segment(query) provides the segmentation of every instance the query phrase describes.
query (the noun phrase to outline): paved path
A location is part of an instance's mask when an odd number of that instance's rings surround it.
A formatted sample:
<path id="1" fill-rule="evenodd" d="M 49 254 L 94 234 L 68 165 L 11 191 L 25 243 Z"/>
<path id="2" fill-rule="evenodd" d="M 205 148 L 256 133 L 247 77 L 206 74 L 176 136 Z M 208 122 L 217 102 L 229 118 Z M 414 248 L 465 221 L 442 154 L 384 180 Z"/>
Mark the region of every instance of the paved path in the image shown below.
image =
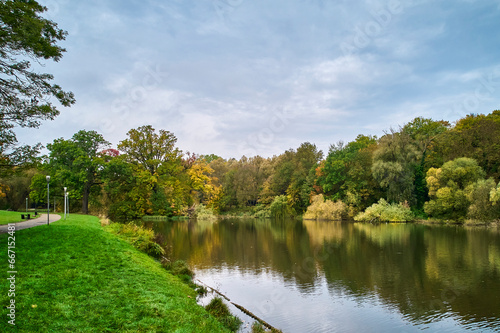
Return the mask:
<path id="1" fill-rule="evenodd" d="M 44 214 L 39 217 L 35 219 L 31 219 L 27 221 L 23 222 L 18 222 L 14 223 L 16 228 L 16 231 L 24 229 L 38 226 L 43 225 L 47 225 L 47 214 Z M 52 223 L 61 219 L 61 216 L 56 214 L 50 214 L 49 217 L 49 223 Z M 0 233 L 6 233 L 8 230 L 8 224 L 6 225 L 0 225 Z"/>

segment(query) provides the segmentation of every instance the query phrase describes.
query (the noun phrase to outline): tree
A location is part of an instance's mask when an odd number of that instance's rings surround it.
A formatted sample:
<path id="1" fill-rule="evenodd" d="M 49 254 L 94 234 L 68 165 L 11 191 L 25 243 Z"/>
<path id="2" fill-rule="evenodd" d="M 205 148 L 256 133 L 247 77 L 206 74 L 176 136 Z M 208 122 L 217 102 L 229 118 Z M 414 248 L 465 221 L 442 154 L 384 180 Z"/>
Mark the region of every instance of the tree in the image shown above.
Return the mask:
<path id="1" fill-rule="evenodd" d="M 21 208 L 25 207 L 27 196 L 28 198 L 31 180 L 37 172 L 37 168 L 24 169 L 26 168 L 16 168 L 7 178 L 0 177 L 0 205 L 4 209 L 8 208 L 14 210 L 18 210 Z M 2 194 L 2 188 L 4 189 Z"/>
<path id="2" fill-rule="evenodd" d="M 15 125 L 34 128 L 39 126 L 41 120 L 54 119 L 59 113 L 58 109 L 51 103 L 50 98 L 54 97 L 64 106 L 69 106 L 75 102 L 73 93 L 63 91 L 59 85 L 49 83 L 53 79 L 53 75 L 45 73 L 37 73 L 31 69 L 30 60 L 39 63 L 43 60 L 50 60 L 59 61 L 66 49 L 56 45 L 57 42 L 65 39 L 67 33 L 57 27 L 57 24 L 40 16 L 47 8 L 32 0 L 5 0 L 0 2 L 0 144 L 0 152 L 6 150 L 5 148 L 16 143 L 16 137 L 12 129 Z"/>
<path id="3" fill-rule="evenodd" d="M 385 135 L 380 139 L 378 148 L 374 153 L 372 169 L 373 176 L 379 183 L 381 187 L 387 189 L 387 199 L 391 202 L 407 202 L 414 205 L 415 169 L 421 158 L 422 154 L 409 134 L 403 131 L 397 132 L 391 129 L 391 132 Z"/>
<path id="4" fill-rule="evenodd" d="M 440 218 L 447 218 L 455 220 L 463 220 L 466 216 L 471 202 L 470 199 L 474 196 L 472 193 L 474 187 L 481 188 L 485 186 L 484 184 L 474 185 L 477 182 L 484 179 L 485 173 L 474 159 L 466 158 L 457 158 L 457 159 L 447 162 L 440 168 L 429 168 L 426 179 L 431 200 L 425 203 L 424 208 L 425 212 L 432 216 Z M 473 185 L 471 190 L 466 188 Z M 468 198 L 467 193 L 471 193 Z"/>
<path id="5" fill-rule="evenodd" d="M 117 222 L 122 222 L 141 218 L 142 216 L 153 213 L 152 200 L 152 192 L 153 184 L 156 182 L 157 178 L 153 176 L 144 168 L 140 165 L 133 164 L 126 162 L 124 156 L 118 156 L 112 158 L 105 163 L 102 176 L 104 193 L 104 204 L 107 209 L 107 213 L 108 217 Z"/>
<path id="6" fill-rule="evenodd" d="M 283 195 L 278 195 L 280 196 L 276 196 L 270 206 L 271 214 L 274 218 L 281 219 L 282 219 L 288 216 L 292 215 L 290 204 L 289 204 L 287 196 Z"/>
<path id="7" fill-rule="evenodd" d="M 154 128 L 150 125 L 146 125 L 130 130 L 127 134 L 129 138 L 119 142 L 118 149 L 124 152 L 128 161 L 134 163 L 140 164 L 153 175 L 162 167 L 162 172 L 168 172 L 172 164 L 179 164 L 181 161 L 181 151 L 175 147 L 177 139 L 174 134 L 164 130 L 159 130 L 159 134 L 156 133 Z"/>
<path id="8" fill-rule="evenodd" d="M 128 138 L 119 143 L 118 149 L 126 154 L 122 156 L 126 161 L 136 166 L 134 173 L 141 172 L 141 168 L 150 174 L 149 180 L 152 193 L 150 195 L 150 209 L 145 210 L 145 214 L 171 215 L 173 210 L 172 206 L 179 210 L 181 206 L 191 203 L 189 187 L 189 177 L 186 172 L 197 159 L 196 155 L 190 155 L 187 160 L 182 160 L 182 152 L 175 146 L 177 139 L 173 133 L 165 130 L 159 130 L 157 134 L 155 130 L 151 125 L 146 125 L 130 130 L 127 134 Z"/>
<path id="9" fill-rule="evenodd" d="M 265 204 L 273 202 L 275 197 L 281 195 L 286 195 L 290 211 L 294 214 L 300 214 L 304 212 L 309 204 L 313 190 L 314 180 L 314 170 L 323 156 L 323 152 L 317 149 L 316 145 L 307 142 L 303 142 L 296 150 L 290 149 L 272 160 L 272 169 L 269 176 L 262 185 L 259 197 L 259 202 Z"/>
<path id="10" fill-rule="evenodd" d="M 430 166 L 437 167 L 448 161 L 461 157 L 468 157 L 476 160 L 486 173 L 487 177 L 492 177 L 498 182 L 500 178 L 500 110 L 497 110 L 487 115 L 469 115 L 457 121 L 455 127 L 439 136 L 432 148 L 432 154 L 429 155 Z"/>
<path id="11" fill-rule="evenodd" d="M 316 183 L 328 198 L 335 200 L 341 200 L 350 205 L 353 214 L 369 205 L 378 199 L 380 190 L 378 185 L 373 178 L 371 170 L 373 151 L 376 147 L 376 138 L 371 136 L 358 135 L 356 139 L 346 145 L 342 142 L 330 146 L 329 154 L 326 159 L 316 171 L 317 177 Z"/>
<path id="12" fill-rule="evenodd" d="M 44 167 L 53 178 L 52 183 L 58 183 L 60 188 L 64 186 L 72 188 L 72 194 L 78 194 L 78 198 L 82 200 L 82 212 L 87 215 L 89 211 L 89 198 L 92 188 L 96 185 L 101 184 L 101 174 L 105 160 L 100 151 L 110 144 L 103 137 L 103 136 L 95 131 L 90 131 L 80 130 L 69 140 L 57 139 L 51 144 L 46 145 L 49 151 L 48 163 Z"/>
<path id="13" fill-rule="evenodd" d="M 293 204 L 291 208 L 299 214 L 305 212 L 313 194 L 314 176 L 314 172 L 319 162 L 323 157 L 323 152 L 317 149 L 316 145 L 306 142 L 300 145 L 297 149 L 293 159 L 294 165 L 294 171 L 292 174 L 292 180 L 287 191 L 290 200 Z"/>
<path id="14" fill-rule="evenodd" d="M 445 121 L 435 121 L 427 118 L 417 117 L 397 131 L 391 129 L 389 133 L 382 137 L 379 141 L 379 145 L 374 154 L 372 170 L 374 177 L 387 192 L 387 199 L 392 202 L 408 202 L 414 208 L 421 210 L 425 201 L 428 200 L 427 189 L 425 186 L 425 173 L 427 170 L 427 157 L 437 138 L 448 129 L 449 123 Z"/>
<path id="15" fill-rule="evenodd" d="M 401 132 L 407 134 L 413 140 L 414 144 L 421 156 L 420 161 L 414 164 L 414 197 L 417 210 L 422 210 L 425 202 L 429 200 L 428 191 L 425 180 L 425 175 L 428 169 L 427 162 L 429 153 L 434 145 L 437 138 L 448 131 L 450 124 L 446 121 L 437 121 L 427 118 L 417 117 L 405 125 L 401 130 Z"/>
<path id="16" fill-rule="evenodd" d="M 219 213 L 221 206 L 221 201 L 223 198 L 223 191 L 221 186 L 214 184 L 215 179 L 212 176 L 214 171 L 204 159 L 198 159 L 187 171 L 190 180 L 189 183 L 191 190 L 191 195 L 196 199 L 197 203 L 206 204 L 208 208 L 210 208 Z"/>
<path id="17" fill-rule="evenodd" d="M 242 206 L 255 206 L 258 201 L 260 193 L 265 181 L 270 176 L 270 168 L 269 161 L 259 156 L 247 158 L 244 155 L 236 165 L 236 169 L 232 178 L 233 184 L 235 191 L 235 196 L 239 205 Z"/>
<path id="18" fill-rule="evenodd" d="M 481 179 L 474 183 L 466 187 L 465 192 L 470 204 L 468 210 L 467 217 L 476 220 L 488 222 L 500 218 L 500 206 L 494 203 L 494 193 L 492 194 L 496 187 L 495 181 L 491 178 L 487 179 L 488 180 Z"/>

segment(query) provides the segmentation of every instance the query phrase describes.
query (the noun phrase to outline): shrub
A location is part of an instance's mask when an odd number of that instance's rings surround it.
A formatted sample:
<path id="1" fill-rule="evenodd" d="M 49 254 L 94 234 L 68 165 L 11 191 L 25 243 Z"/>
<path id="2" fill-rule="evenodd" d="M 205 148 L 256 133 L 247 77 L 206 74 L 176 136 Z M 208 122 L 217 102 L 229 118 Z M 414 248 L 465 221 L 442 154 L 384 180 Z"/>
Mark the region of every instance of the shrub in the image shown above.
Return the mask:
<path id="1" fill-rule="evenodd" d="M 253 216 L 256 218 L 268 218 L 272 217 L 271 211 L 270 207 L 263 205 L 260 204 L 256 206 L 253 211 Z"/>
<path id="2" fill-rule="evenodd" d="M 237 332 L 242 324 L 242 321 L 237 317 L 231 314 L 227 306 L 220 297 L 214 297 L 211 301 L 205 308 L 209 313 L 215 317 L 227 328 L 233 332 Z"/>
<path id="3" fill-rule="evenodd" d="M 169 261 L 163 261 L 162 264 L 163 267 L 168 270 L 174 275 L 186 275 L 192 278 L 194 275 L 193 271 L 191 270 L 186 262 L 182 260 L 178 260 L 172 263 Z"/>
<path id="4" fill-rule="evenodd" d="M 109 231 L 118 235 L 127 240 L 134 245 L 134 247 L 152 256 L 157 258 L 165 254 L 164 249 L 158 244 L 154 241 L 155 237 L 154 231 L 131 223 L 128 224 L 112 223 L 105 227 Z"/>
<path id="5" fill-rule="evenodd" d="M 391 204 L 387 203 L 384 199 L 380 199 L 378 203 L 374 204 L 366 209 L 366 211 L 355 216 L 355 221 L 376 222 L 397 222 L 410 221 L 414 220 L 414 215 L 411 211 L 409 206 L 405 203 L 406 204 Z"/>
<path id="6" fill-rule="evenodd" d="M 288 200 L 287 196 L 283 195 L 278 195 L 280 196 L 276 196 L 270 206 L 271 216 L 277 218 L 283 218 L 287 216 L 291 215 L 291 210 L 288 204 Z"/>
<path id="7" fill-rule="evenodd" d="M 200 204 L 195 207 L 194 212 L 196 219 L 201 220 L 215 220 L 218 218 L 217 217 L 211 209 L 206 207 L 202 204 Z"/>
<path id="8" fill-rule="evenodd" d="M 325 200 L 322 194 L 313 197 L 311 205 L 307 209 L 306 213 L 304 215 L 304 219 L 325 220 L 341 220 L 346 217 L 348 211 L 348 207 L 341 200 L 334 202 L 330 200 Z"/>

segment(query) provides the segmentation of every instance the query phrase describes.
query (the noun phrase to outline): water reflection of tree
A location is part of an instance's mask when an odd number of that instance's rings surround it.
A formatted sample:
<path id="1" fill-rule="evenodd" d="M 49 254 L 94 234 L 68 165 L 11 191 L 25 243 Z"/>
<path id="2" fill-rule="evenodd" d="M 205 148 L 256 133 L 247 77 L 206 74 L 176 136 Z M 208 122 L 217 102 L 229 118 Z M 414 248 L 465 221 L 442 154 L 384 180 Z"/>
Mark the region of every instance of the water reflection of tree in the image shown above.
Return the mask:
<path id="1" fill-rule="evenodd" d="M 265 271 L 281 276 L 287 284 L 293 284 L 302 292 L 307 293 L 319 285 L 324 275 L 332 295 L 349 294 L 364 301 L 368 298 L 381 300 L 386 306 L 397 308 L 407 318 L 416 323 L 431 321 L 444 311 L 451 311 L 466 322 L 497 320 L 500 316 L 500 235 L 487 229 L 468 229 L 461 227 L 450 227 L 398 224 L 377 225 L 313 221 L 225 220 L 209 224 L 186 222 L 164 224 L 158 230 L 166 235 L 167 243 L 172 244 L 171 252 L 174 257 L 188 260 L 190 264 L 199 269 L 207 268 L 218 269 L 228 268 L 258 274 Z"/>
<path id="2" fill-rule="evenodd" d="M 430 227 L 419 225 L 386 225 L 376 226 L 355 224 L 352 228 L 347 227 L 343 243 L 332 246 L 325 244 L 325 248 L 331 249 L 331 253 L 324 262 L 323 268 L 330 287 L 334 293 L 340 284 L 354 295 L 365 296 L 369 294 L 375 294 L 387 304 L 393 304 L 408 318 L 417 323 L 425 322 L 444 311 L 452 311 L 467 321 L 496 320 L 500 317 L 499 276 L 498 265 L 489 262 L 498 262 L 500 258 L 498 236 L 490 233 L 484 229 L 475 233 L 471 233 L 463 228 L 437 227 Z M 491 244 L 496 244 L 493 249 Z"/>

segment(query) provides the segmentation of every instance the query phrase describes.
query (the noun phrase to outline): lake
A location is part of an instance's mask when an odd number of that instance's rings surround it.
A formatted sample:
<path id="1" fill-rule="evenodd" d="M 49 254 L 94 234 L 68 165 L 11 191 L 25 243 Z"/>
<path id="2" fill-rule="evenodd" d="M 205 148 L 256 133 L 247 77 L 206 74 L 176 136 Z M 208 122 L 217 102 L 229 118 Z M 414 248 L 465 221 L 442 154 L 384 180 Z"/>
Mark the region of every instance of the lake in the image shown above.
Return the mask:
<path id="1" fill-rule="evenodd" d="M 197 279 L 225 294 L 231 301 L 243 306 L 275 327 L 291 333 L 320 332 L 417 332 L 425 329 L 431 332 L 500 332 L 500 229 L 496 228 L 411 224 L 364 224 L 360 223 L 286 220 L 224 219 L 216 222 L 188 221 L 147 223 L 164 237 L 169 258 L 186 260 L 195 272 Z M 252 320 L 232 306 L 233 313 L 246 321 Z"/>

